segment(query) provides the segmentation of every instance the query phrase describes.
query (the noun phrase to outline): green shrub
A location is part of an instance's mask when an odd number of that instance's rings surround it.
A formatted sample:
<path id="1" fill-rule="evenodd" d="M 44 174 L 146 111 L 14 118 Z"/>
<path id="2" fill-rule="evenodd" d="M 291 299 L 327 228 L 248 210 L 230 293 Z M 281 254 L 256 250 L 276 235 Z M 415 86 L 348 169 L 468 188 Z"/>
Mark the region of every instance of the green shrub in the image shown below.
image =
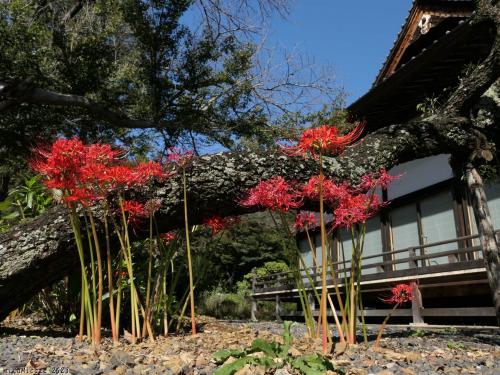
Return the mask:
<path id="1" fill-rule="evenodd" d="M 252 281 L 254 277 L 258 277 L 257 278 L 279 273 L 289 272 L 291 270 L 286 263 L 279 261 L 270 261 L 272 262 L 267 262 L 261 267 L 255 268 L 249 273 L 244 276 L 243 280 L 236 283 L 237 293 L 242 295 L 249 296 L 251 292 Z M 271 278 L 269 281 L 270 286 L 273 286 L 273 282 Z"/>
<path id="2" fill-rule="evenodd" d="M 251 304 L 250 303 L 245 296 L 235 293 L 231 293 L 224 291 L 222 288 L 218 287 L 210 291 L 205 292 L 202 294 L 200 310 L 204 314 L 220 319 L 249 319 L 250 315 Z"/>

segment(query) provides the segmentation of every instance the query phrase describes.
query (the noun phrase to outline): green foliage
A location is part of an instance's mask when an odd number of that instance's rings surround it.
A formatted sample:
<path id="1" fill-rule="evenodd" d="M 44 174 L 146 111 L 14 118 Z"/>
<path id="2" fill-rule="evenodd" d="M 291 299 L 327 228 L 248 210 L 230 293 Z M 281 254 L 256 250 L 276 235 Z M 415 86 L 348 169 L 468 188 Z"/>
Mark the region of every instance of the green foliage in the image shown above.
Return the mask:
<path id="1" fill-rule="evenodd" d="M 466 349 L 466 346 L 462 343 L 457 342 L 453 341 L 449 341 L 447 342 L 447 346 L 449 349 L 458 350 L 462 350 Z"/>
<path id="2" fill-rule="evenodd" d="M 289 266 L 285 262 L 281 261 L 270 261 L 272 262 L 267 262 L 262 266 L 254 269 L 243 277 L 243 280 L 237 282 L 236 286 L 238 294 L 245 295 L 249 295 L 251 291 L 251 287 L 252 281 L 254 277 L 259 277 L 268 276 L 273 274 L 280 273 L 289 272 L 290 270 Z M 271 285 L 273 281 L 270 279 L 269 281 Z"/>
<path id="3" fill-rule="evenodd" d="M 416 108 L 417 112 L 421 113 L 423 117 L 424 116 L 428 116 L 436 114 L 436 111 L 439 106 L 439 98 L 432 97 L 434 98 L 427 98 L 422 102 L 417 104 Z"/>
<path id="4" fill-rule="evenodd" d="M 79 310 L 78 300 L 79 294 L 79 273 L 74 271 L 71 275 L 55 283 L 49 287 L 43 289 L 29 300 L 19 311 L 23 314 L 41 314 L 46 324 L 55 324 L 68 327 L 76 327 L 78 322 L 76 316 Z"/>
<path id="5" fill-rule="evenodd" d="M 6 200 L 0 203 L 0 231 L 5 230 L 10 226 L 28 218 L 36 217 L 45 211 L 52 203 L 52 196 L 40 182 L 39 176 L 26 177 L 23 182 L 10 191 Z"/>
<path id="6" fill-rule="evenodd" d="M 305 375 L 320 375 L 329 370 L 334 371 L 335 369 L 332 363 L 325 357 L 319 354 L 307 355 L 297 357 L 293 357 L 289 352 L 292 345 L 292 338 L 290 330 L 293 322 L 285 321 L 284 326 L 283 343 L 270 342 L 260 339 L 255 339 L 250 347 L 240 351 L 225 349 L 213 354 L 213 358 L 218 364 L 222 364 L 230 357 L 237 358 L 234 362 L 223 365 L 214 371 L 214 375 L 232 375 L 246 365 L 262 366 L 267 370 L 281 368 L 287 365 Z M 252 356 L 253 353 L 262 353 L 262 356 Z"/>
<path id="7" fill-rule="evenodd" d="M 248 150 L 261 151 L 266 150 L 275 146 L 277 141 L 286 141 L 298 138 L 304 129 L 325 124 L 335 125 L 341 133 L 347 133 L 353 129 L 354 125 L 345 109 L 346 105 L 344 92 L 339 91 L 336 97 L 331 103 L 322 106 L 319 110 L 309 111 L 305 111 L 287 112 L 272 120 L 273 126 L 265 128 L 265 131 L 241 137 L 237 149 L 242 150 Z"/>
<path id="8" fill-rule="evenodd" d="M 122 128 L 115 123 L 110 127 L 106 120 L 78 106 L 47 106 L 9 102 L 0 119 L 0 173 L 10 173 L 21 168 L 33 144 L 46 143 L 61 135 L 77 135 L 87 141 L 116 141 L 127 146 L 133 154 L 140 155 L 180 143 L 219 144 L 231 148 L 237 147 L 240 140 L 248 138 L 267 145 L 274 143 L 276 126 L 267 107 L 286 107 L 288 91 L 305 92 L 307 85 L 279 84 L 274 90 L 267 87 L 274 85 L 273 77 L 267 78 L 257 72 L 259 68 L 256 34 L 246 32 L 231 22 L 244 22 L 238 15 L 226 13 L 222 4 L 209 2 L 202 4 L 210 7 L 208 14 L 200 11 L 200 20 L 193 25 L 183 22 L 199 11 L 193 0 L 100 0 L 83 2 L 82 9 L 70 16 L 73 1 L 53 0 L 49 3 L 29 0 L 0 1 L 0 78 L 7 83 L 23 82 L 25 90 L 38 87 L 58 93 L 82 96 L 108 109 L 132 119 L 140 119 L 154 124 L 150 130 Z M 266 4 L 267 9 L 280 7 Z M 325 76 L 325 89 L 329 82 Z M 316 79 L 312 87 L 319 86 Z M 295 71 L 293 79 L 299 76 Z"/>
<path id="9" fill-rule="evenodd" d="M 414 331 L 409 334 L 410 337 L 424 337 L 426 334 L 425 330 L 419 329 L 418 329 Z"/>
<path id="10" fill-rule="evenodd" d="M 265 213 L 258 213 L 242 217 L 240 223 L 214 237 L 212 237 L 207 229 L 203 228 L 192 234 L 192 249 L 194 256 L 194 271 L 198 278 L 198 283 L 201 287 L 198 293 L 215 288 L 219 286 L 226 290 L 231 290 L 237 280 L 242 280 L 245 275 L 251 272 L 254 268 L 262 266 L 265 262 L 282 262 L 287 259 L 282 246 L 282 233 L 276 229 Z"/>
<path id="11" fill-rule="evenodd" d="M 248 319 L 250 316 L 250 305 L 247 299 L 242 295 L 238 293 L 231 293 L 225 292 L 222 288 L 218 287 L 210 291 L 204 291 L 200 299 L 201 304 L 199 307 L 202 314 L 208 315 L 220 319 Z"/>

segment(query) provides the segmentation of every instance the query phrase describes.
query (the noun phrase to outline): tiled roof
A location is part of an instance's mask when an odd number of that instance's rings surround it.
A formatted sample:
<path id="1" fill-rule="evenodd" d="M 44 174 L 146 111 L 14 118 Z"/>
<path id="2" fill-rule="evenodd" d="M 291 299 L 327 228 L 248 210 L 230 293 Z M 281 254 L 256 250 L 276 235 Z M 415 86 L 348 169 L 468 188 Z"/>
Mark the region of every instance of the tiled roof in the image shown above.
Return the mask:
<path id="1" fill-rule="evenodd" d="M 411 9 L 371 89 L 364 95 L 349 106 L 349 111 L 356 117 L 365 119 L 368 123 L 368 132 L 389 124 L 406 121 L 417 114 L 416 107 L 427 99 L 439 97 L 445 89 L 455 85 L 465 65 L 475 63 L 486 56 L 491 46 L 491 33 L 486 25 L 472 25 L 467 18 L 472 12 L 475 3 L 471 0 L 415 0 Z M 434 12 L 440 21 L 426 33 L 414 38 L 414 31 L 408 29 L 410 21 L 414 30 L 417 18 L 425 12 Z"/>
<path id="2" fill-rule="evenodd" d="M 415 11 L 417 7 L 429 7 L 427 6 L 437 7 L 442 6 L 450 9 L 451 10 L 457 8 L 455 7 L 470 6 L 474 3 L 474 0 L 414 0 L 412 6 L 409 10 L 407 15 L 402 24 L 400 30 L 398 34 L 394 40 L 391 48 L 387 55 L 386 54 L 385 60 L 378 72 L 376 77 L 373 83 L 372 82 L 372 87 L 376 86 L 383 77 L 381 76 L 396 50 L 398 49 L 399 45 L 406 33 L 409 20 L 412 15 Z"/>
<path id="3" fill-rule="evenodd" d="M 435 39 L 425 48 L 406 62 L 400 65 L 395 73 L 379 81 L 364 95 L 349 106 L 350 113 L 367 120 L 369 131 L 391 124 L 406 121 L 417 114 L 416 109 L 417 104 L 422 103 L 428 98 L 436 98 L 443 93 L 443 90 L 456 84 L 465 66 L 471 63 L 476 63 L 486 56 L 491 48 L 493 35 L 487 23 L 472 23 L 467 20 L 462 20 L 450 30 L 446 30 L 441 37 Z"/>

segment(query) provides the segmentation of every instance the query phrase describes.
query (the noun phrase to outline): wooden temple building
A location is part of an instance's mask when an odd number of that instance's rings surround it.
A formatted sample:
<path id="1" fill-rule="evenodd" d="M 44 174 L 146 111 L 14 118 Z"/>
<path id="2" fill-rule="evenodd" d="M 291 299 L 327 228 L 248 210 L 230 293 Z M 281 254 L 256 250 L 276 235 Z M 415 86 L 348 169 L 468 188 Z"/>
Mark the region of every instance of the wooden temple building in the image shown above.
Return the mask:
<path id="1" fill-rule="evenodd" d="M 392 202 L 376 216 L 368 221 L 362 262 L 363 268 L 361 284 L 363 292 L 364 315 L 368 322 L 380 322 L 391 308 L 380 300 L 395 284 L 414 281 L 418 286 L 417 298 L 408 306 L 396 309 L 391 322 L 430 324 L 495 324 L 496 320 L 469 197 L 463 183 L 453 172 L 449 164 L 449 155 L 442 154 L 409 162 L 395 167 L 389 173 L 405 175 L 380 194 L 382 199 Z M 468 20 L 474 9 L 475 1 L 416 0 L 370 90 L 349 107 L 350 112 L 366 119 L 370 130 L 396 123 L 406 122 L 419 115 L 417 106 L 422 103 L 431 106 L 433 100 L 437 101 L 453 87 L 468 68 L 486 57 L 491 47 L 493 35 L 487 28 L 471 24 Z M 298 295 L 290 274 L 276 274 L 253 281 L 253 300 L 272 300 L 277 302 L 277 315 L 300 318 L 300 311 L 286 313 L 280 309 L 280 301 L 298 301 Z M 341 281 L 350 266 L 351 239 L 349 233 L 338 231 L 329 247 L 338 277 Z M 495 227 L 500 229 L 500 184 L 490 184 L 486 189 L 489 207 Z M 307 264 L 316 278 L 313 285 L 306 280 L 307 288 L 321 288 L 319 272 L 313 263 L 313 258 L 305 236 L 299 234 L 297 240 Z M 319 231 L 315 232 L 314 242 L 320 260 L 321 246 Z M 333 282 L 329 280 L 329 292 L 333 294 Z M 344 252 L 346 261 L 342 261 L 341 248 Z"/>

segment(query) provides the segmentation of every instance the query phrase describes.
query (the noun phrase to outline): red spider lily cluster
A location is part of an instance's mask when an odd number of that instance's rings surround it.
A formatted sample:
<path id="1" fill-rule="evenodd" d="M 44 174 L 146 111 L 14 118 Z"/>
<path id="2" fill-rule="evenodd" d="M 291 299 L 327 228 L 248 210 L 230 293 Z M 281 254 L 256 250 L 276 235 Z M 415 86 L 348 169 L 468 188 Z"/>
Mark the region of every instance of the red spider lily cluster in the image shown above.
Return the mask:
<path id="1" fill-rule="evenodd" d="M 352 131 L 345 135 L 340 135 L 337 127 L 329 125 L 325 125 L 305 130 L 302 134 L 296 145 L 288 147 L 284 146 L 283 149 L 288 155 L 295 156 L 305 156 L 308 154 L 315 156 L 320 154 L 325 155 L 340 155 L 346 148 L 360 137 L 364 129 L 364 123 L 359 123 Z"/>
<path id="2" fill-rule="evenodd" d="M 163 180 L 171 176 L 171 172 L 167 172 L 159 162 L 149 161 L 136 164 L 130 163 L 123 158 L 123 152 L 107 144 L 94 144 L 86 145 L 78 138 L 58 139 L 49 147 L 39 147 L 34 151 L 37 155 L 31 163 L 34 170 L 46 177 L 45 184 L 50 188 L 62 190 L 64 194 L 64 200 L 71 205 L 78 203 L 86 206 L 103 199 L 110 193 L 118 189 L 124 189 L 144 185 L 154 180 Z M 138 203 L 124 202 L 125 210 L 135 216 L 144 216 L 139 211 L 144 211 L 144 207 L 139 208 Z"/>
<path id="3" fill-rule="evenodd" d="M 102 315 L 104 284 L 104 270 L 101 254 L 101 243 L 96 227 L 95 210 L 87 209 L 79 211 L 75 209 L 79 204 L 87 208 L 99 204 L 104 233 L 106 240 L 106 252 L 109 316 L 113 339 L 116 343 L 119 339 L 120 325 L 120 306 L 123 292 L 122 283 L 118 283 L 118 293 L 112 293 L 116 286 L 112 271 L 112 244 L 108 241 L 112 230 L 119 241 L 118 263 L 127 270 L 118 270 L 114 277 L 128 277 L 127 287 L 130 291 L 130 324 L 132 337 L 141 339 L 146 335 L 153 339 L 152 321 L 154 313 L 151 307 L 157 299 L 167 297 L 167 291 L 152 291 L 153 269 L 155 214 L 161 207 L 160 199 L 137 200 L 137 193 L 144 195 L 153 190 L 143 188 L 171 177 L 176 172 L 182 172 L 184 199 L 184 215 L 188 218 L 186 168 L 192 163 L 193 154 L 173 147 L 168 151 L 166 164 L 155 161 L 132 162 L 123 151 L 108 144 L 99 143 L 87 145 L 77 138 L 59 139 L 49 146 L 36 148 L 35 157 L 31 162 L 33 169 L 44 176 L 47 187 L 59 190 L 58 194 L 70 209 L 68 213 L 76 241 L 76 246 L 80 261 L 82 282 L 79 338 L 83 338 L 85 328 L 93 343 L 98 345 L 101 341 Z M 134 259 L 128 226 L 136 227 L 149 217 L 149 247 L 148 270 L 145 295 L 140 296 L 134 275 Z M 185 220 L 186 233 L 185 240 L 189 271 L 192 333 L 196 333 L 192 270 L 189 239 L 189 224 Z M 238 219 L 214 217 L 206 221 L 213 235 L 235 223 Z M 174 242 L 177 234 L 170 232 L 159 235 L 160 243 L 167 245 Z M 167 273 L 171 272 L 168 267 L 160 267 L 159 275 L 166 280 Z M 88 243 L 82 240 L 82 234 L 86 231 Z M 108 218 L 112 213 L 119 218 L 113 217 L 109 226 Z M 85 259 L 90 259 L 90 265 L 85 264 Z M 164 328 L 168 333 L 168 323 Z"/>
<path id="4" fill-rule="evenodd" d="M 285 212 L 291 209 L 299 208 L 302 204 L 302 195 L 289 183 L 282 177 L 279 176 L 270 179 L 262 181 L 256 186 L 248 191 L 247 197 L 240 201 L 240 204 L 245 207 L 261 206 L 261 208 L 266 208 L 275 211 Z"/>
<path id="5" fill-rule="evenodd" d="M 376 187 L 387 187 L 388 183 L 398 177 L 389 176 L 385 170 L 381 170 L 377 176 L 372 174 L 362 177 L 360 186 L 352 186 L 345 182 L 338 183 L 323 176 L 312 176 L 304 185 L 290 184 L 281 177 L 275 177 L 271 179 L 262 181 L 256 186 L 249 190 L 247 197 L 240 202 L 244 206 L 259 206 L 263 208 L 285 212 L 292 208 L 300 208 L 305 200 L 312 201 L 319 201 L 321 189 L 323 200 L 333 213 L 335 217 L 331 228 L 344 227 L 350 227 L 357 223 L 363 223 L 378 212 L 386 203 L 380 202 L 379 197 L 375 192 Z M 296 221 L 295 228 L 303 229 L 302 222 L 308 218 L 300 216 Z"/>
<path id="6" fill-rule="evenodd" d="M 167 162 L 175 164 L 182 168 L 186 168 L 190 163 L 192 159 L 193 155 L 193 151 L 184 151 L 181 149 L 177 147 L 172 147 L 168 150 L 167 157 Z"/>
<path id="7" fill-rule="evenodd" d="M 306 230 L 307 229 L 314 228 L 318 225 L 315 214 L 312 212 L 300 212 L 300 213 L 296 215 L 295 220 L 294 227 L 296 231 Z"/>
<path id="8" fill-rule="evenodd" d="M 333 227 L 350 227 L 357 223 L 363 223 L 370 218 L 374 216 L 385 203 L 381 203 L 378 198 L 378 195 L 372 194 L 349 194 L 339 200 L 339 204 L 334 209 L 334 218 Z"/>
<path id="9" fill-rule="evenodd" d="M 210 228 L 212 232 L 212 236 L 214 236 L 222 231 L 227 229 L 236 224 L 240 221 L 239 217 L 222 217 L 218 215 L 215 215 L 211 217 L 204 220 L 204 225 L 209 228 Z"/>
<path id="10" fill-rule="evenodd" d="M 391 182 L 400 178 L 402 175 L 395 176 L 389 175 L 385 168 L 381 168 L 379 171 L 378 176 L 375 176 L 371 173 L 364 176 L 361 179 L 360 189 L 367 191 L 374 188 L 378 186 L 384 189 L 387 189 Z"/>
<path id="11" fill-rule="evenodd" d="M 391 297 L 383 300 L 385 302 L 389 304 L 401 304 L 413 300 L 413 288 L 411 284 L 399 284 L 391 289 Z"/>

